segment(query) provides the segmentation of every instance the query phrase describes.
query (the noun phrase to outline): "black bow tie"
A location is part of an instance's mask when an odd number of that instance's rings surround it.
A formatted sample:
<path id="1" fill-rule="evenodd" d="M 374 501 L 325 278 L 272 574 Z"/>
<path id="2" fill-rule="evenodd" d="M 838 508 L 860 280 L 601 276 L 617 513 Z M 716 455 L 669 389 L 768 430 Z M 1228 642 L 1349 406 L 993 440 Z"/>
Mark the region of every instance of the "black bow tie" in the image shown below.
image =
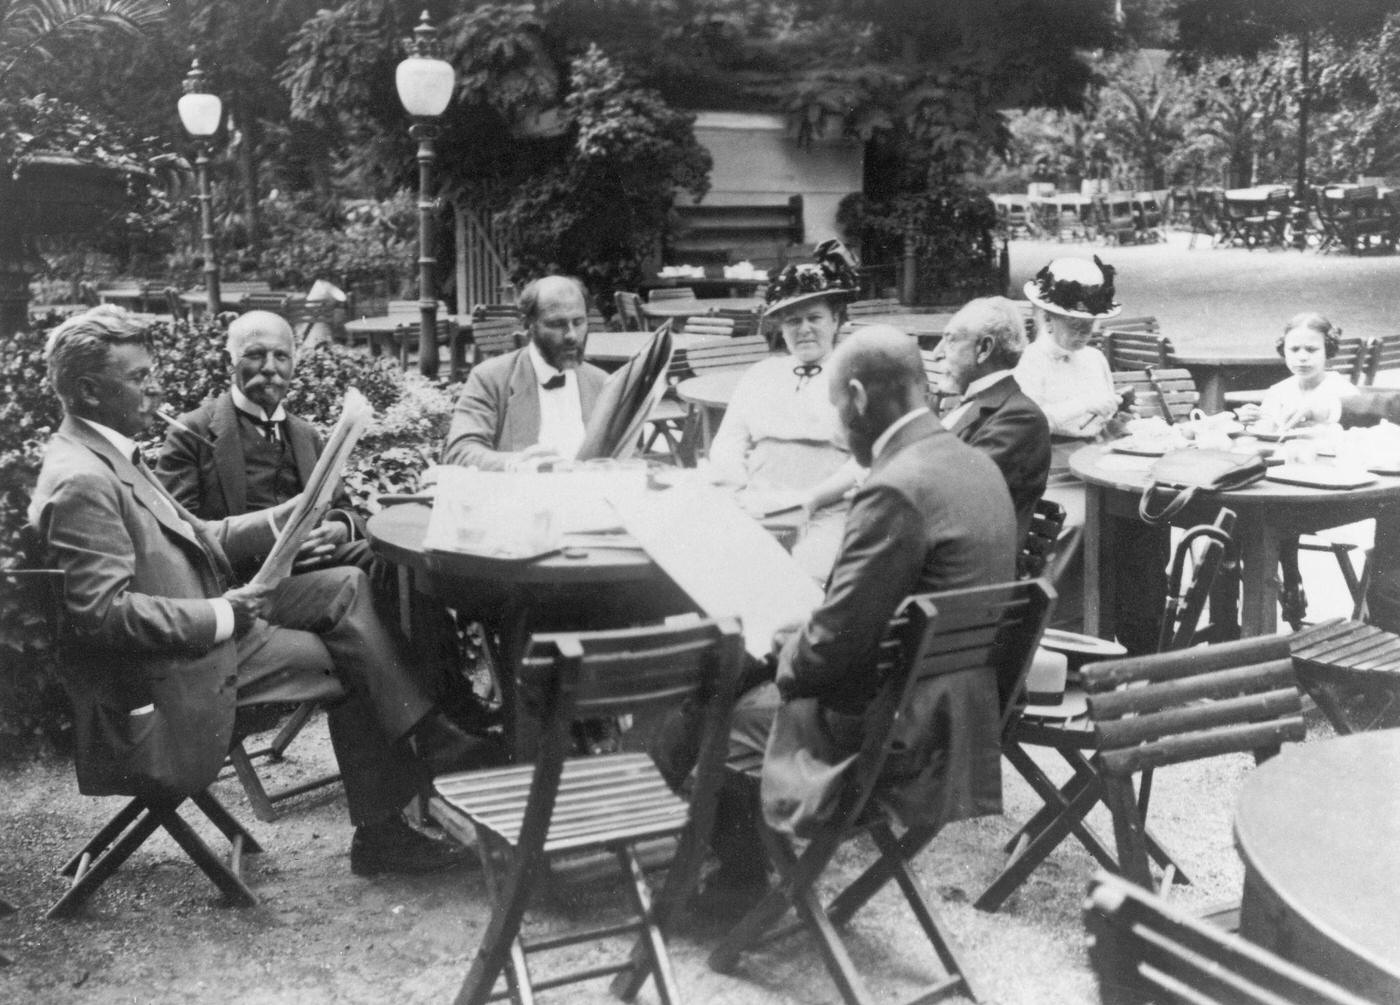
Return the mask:
<path id="1" fill-rule="evenodd" d="M 809 364 L 799 365 L 793 368 L 794 374 L 799 378 L 798 383 L 799 388 L 808 380 L 822 372 L 822 366 L 819 364 Z"/>
<path id="2" fill-rule="evenodd" d="M 541 383 L 542 389 L 546 391 L 560 389 L 565 386 L 565 373 L 559 373 L 554 376 L 549 378 Z"/>
<path id="3" fill-rule="evenodd" d="M 281 438 L 280 433 L 280 422 L 276 420 L 258 418 L 258 417 L 247 412 L 239 412 L 254 425 L 269 442 L 279 443 Z"/>

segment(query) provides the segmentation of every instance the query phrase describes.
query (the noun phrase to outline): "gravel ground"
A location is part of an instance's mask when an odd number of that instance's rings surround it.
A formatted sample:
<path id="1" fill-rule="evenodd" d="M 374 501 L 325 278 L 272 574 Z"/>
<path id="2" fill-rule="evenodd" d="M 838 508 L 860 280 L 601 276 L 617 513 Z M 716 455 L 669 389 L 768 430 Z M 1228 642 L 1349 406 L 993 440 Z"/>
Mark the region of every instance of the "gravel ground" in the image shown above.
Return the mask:
<path id="1" fill-rule="evenodd" d="M 197 999 L 265 1003 L 431 1002 L 449 999 L 460 981 L 489 915 L 481 874 L 474 868 L 432 877 L 355 878 L 348 866 L 349 829 L 338 788 L 301 798 L 273 824 L 255 822 L 235 781 L 219 782 L 215 789 L 266 849 L 247 860 L 245 874 L 263 904 L 250 910 L 223 907 L 214 888 L 163 834 L 149 841 L 101 890 L 77 919 L 47 922 L 42 914 L 65 888 L 55 869 L 116 807 L 117 800 L 79 797 L 68 763 L 45 759 L 1 774 L 7 797 L 0 809 L 0 889 L 20 910 L 0 921 L 0 951 L 15 960 L 0 970 L 0 1002 L 180 1003 Z M 1079 903 L 1094 863 L 1078 846 L 1062 845 L 997 915 L 984 914 L 969 905 L 1001 864 L 1000 845 L 1036 806 L 1020 777 L 1006 776 L 1006 814 L 951 826 L 916 862 L 988 1000 L 1009 1005 L 1098 1001 L 1082 944 Z M 1186 907 L 1237 898 L 1242 876 L 1229 831 L 1233 798 L 1250 759 L 1230 757 L 1161 771 L 1154 792 L 1152 823 L 1197 884 L 1176 894 Z M 687 1001 L 726 1003 L 838 1002 L 839 998 L 812 943 L 798 936 L 748 958 L 733 978 L 714 974 L 704 963 L 720 932 L 691 926 L 671 938 L 673 963 Z M 895 895 L 886 890 L 848 929 L 849 946 L 877 997 L 904 996 L 933 976 L 932 957 Z M 544 930 L 607 916 L 619 888 L 606 878 L 587 882 L 551 881 L 532 924 Z M 292 746 L 292 760 L 273 769 L 279 779 L 319 772 L 333 763 L 322 719 Z M 610 1002 L 602 981 L 556 992 L 545 1001 Z M 850 878 L 871 857 L 872 847 L 859 842 L 842 853 L 837 874 Z M 589 951 L 575 947 L 560 954 L 581 961 Z M 649 984 L 640 1001 L 657 1001 Z M 1112 833 L 1105 816 L 1098 829 Z"/>

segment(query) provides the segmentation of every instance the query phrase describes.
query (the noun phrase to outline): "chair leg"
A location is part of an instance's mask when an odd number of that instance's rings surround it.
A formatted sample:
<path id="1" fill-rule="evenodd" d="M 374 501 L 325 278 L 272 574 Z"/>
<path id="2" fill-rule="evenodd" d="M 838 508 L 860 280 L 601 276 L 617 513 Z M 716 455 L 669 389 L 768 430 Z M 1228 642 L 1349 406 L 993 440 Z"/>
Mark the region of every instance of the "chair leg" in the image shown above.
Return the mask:
<path id="1" fill-rule="evenodd" d="M 894 876 L 926 937 L 939 957 L 947 978 L 919 998 L 920 1002 L 929 1002 L 960 989 L 975 1002 L 980 1001 L 982 996 L 976 990 L 964 963 L 958 957 L 958 949 L 955 939 L 935 911 L 922 884 L 911 868 L 904 854 L 903 842 L 897 839 L 888 825 L 882 823 L 873 830 L 872 835 L 884 858 L 895 863 Z"/>
<path id="2" fill-rule="evenodd" d="M 1157 890 L 1148 859 L 1147 840 L 1140 812 L 1134 795 L 1130 778 L 1110 777 L 1104 780 L 1104 799 L 1113 817 L 1119 862 L 1118 873 L 1150 891 Z"/>
<path id="3" fill-rule="evenodd" d="M 69 889 L 47 912 L 46 917 L 52 919 L 71 917 L 116 870 L 159 826 L 160 821 L 144 801 L 134 798 L 83 850 L 63 871 L 67 874 L 71 865 L 73 882 Z M 108 833 L 119 820 L 126 821 L 115 834 Z"/>
<path id="4" fill-rule="evenodd" d="M 1011 855 L 1027 841 L 1036 838 L 1047 825 L 1066 812 L 1069 806 L 1086 787 L 1097 783 L 1097 773 L 1081 754 L 1062 749 L 1058 752 L 1075 773 L 1063 787 L 1058 788 L 1019 745 L 1008 743 L 1003 753 L 1042 800 L 1044 805 L 1008 844 L 1005 850 Z M 1087 812 L 1071 822 L 1071 831 L 1090 854 L 1106 868 L 1113 869 L 1117 862 L 1105 841 L 1082 819 Z"/>
<path id="5" fill-rule="evenodd" d="M 91 839 L 60 868 L 59 873 L 73 878 L 79 870 L 84 856 L 90 860 L 99 857 L 144 811 L 145 805 L 142 800 L 133 798 L 126 803 Z"/>
<path id="6" fill-rule="evenodd" d="M 793 897 L 789 891 L 796 888 L 794 877 L 798 860 L 787 841 L 764 826 L 761 830 L 770 858 L 779 869 L 781 880 L 762 900 L 749 911 L 711 953 L 708 959 L 708 966 L 717 972 L 728 973 L 733 971 L 741 954 L 755 945 L 783 916 L 793 904 Z"/>
<path id="7" fill-rule="evenodd" d="M 255 906 L 260 902 L 238 875 L 237 868 L 243 851 L 244 833 L 235 833 L 232 842 L 232 867 L 218 858 L 192 828 L 178 814 L 175 807 L 153 809 L 153 815 L 185 852 L 223 893 L 228 901 L 235 906 Z"/>
<path id="8" fill-rule="evenodd" d="M 231 815 L 208 789 L 191 796 L 194 803 L 231 843 L 241 839 L 243 852 L 247 854 L 256 854 L 264 851 L 248 830 L 235 818 Z"/>
<path id="9" fill-rule="evenodd" d="M 631 956 L 632 967 L 618 974 L 613 983 L 614 989 L 631 987 L 637 976 L 644 980 L 648 970 L 654 979 L 658 997 L 663 1005 L 672 1005 L 680 1002 L 681 998 L 643 869 L 632 847 L 628 845 L 616 848 L 616 855 L 628 882 L 628 890 L 634 911 L 639 918 L 642 929 L 638 948 L 644 951 L 644 962 L 635 951 Z"/>
<path id="10" fill-rule="evenodd" d="M 1005 899 L 1027 879 L 1031 873 L 1085 816 L 1103 796 L 1103 784 L 1096 779 L 1085 785 L 1058 816 L 1028 843 L 1004 868 L 973 905 L 980 910 L 994 912 L 1004 903 Z"/>
<path id="11" fill-rule="evenodd" d="M 536 877 L 544 869 L 544 855 L 537 853 L 516 856 L 504 883 L 499 884 L 491 918 L 466 977 L 455 999 L 456 1005 L 482 1005 L 490 999 L 497 979 L 505 969 L 512 998 L 519 1002 L 533 1001 L 523 950 L 518 937 L 524 914 Z M 491 867 L 488 852 L 483 848 L 483 865 L 489 871 Z"/>
<path id="12" fill-rule="evenodd" d="M 264 822 L 274 822 L 278 815 L 254 767 L 241 739 L 231 745 L 227 756 L 247 797 L 256 818 Z"/>
<path id="13" fill-rule="evenodd" d="M 937 833 L 935 828 L 912 828 L 899 838 L 898 856 L 882 855 L 835 897 L 828 906 L 827 913 L 835 926 L 842 926 L 851 918 L 893 877 L 900 863 L 910 861 L 918 855 Z"/>
<path id="14" fill-rule="evenodd" d="M 816 939 L 831 976 L 847 1005 L 867 1005 L 874 1002 L 855 969 L 854 964 L 826 914 L 815 891 L 808 887 L 794 896 L 794 906 Z"/>

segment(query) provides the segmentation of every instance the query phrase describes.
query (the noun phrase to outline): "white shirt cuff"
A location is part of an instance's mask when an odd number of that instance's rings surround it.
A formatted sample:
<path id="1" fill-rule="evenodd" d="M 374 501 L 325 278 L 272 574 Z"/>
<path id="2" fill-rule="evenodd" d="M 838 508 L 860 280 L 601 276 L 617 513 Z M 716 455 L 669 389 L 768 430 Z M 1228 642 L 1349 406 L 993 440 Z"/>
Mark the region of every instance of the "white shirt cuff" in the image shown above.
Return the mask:
<path id="1" fill-rule="evenodd" d="M 209 601 L 213 609 L 216 621 L 214 643 L 217 644 L 227 640 L 233 636 L 235 625 L 234 615 L 231 603 L 223 598 L 214 598 Z"/>

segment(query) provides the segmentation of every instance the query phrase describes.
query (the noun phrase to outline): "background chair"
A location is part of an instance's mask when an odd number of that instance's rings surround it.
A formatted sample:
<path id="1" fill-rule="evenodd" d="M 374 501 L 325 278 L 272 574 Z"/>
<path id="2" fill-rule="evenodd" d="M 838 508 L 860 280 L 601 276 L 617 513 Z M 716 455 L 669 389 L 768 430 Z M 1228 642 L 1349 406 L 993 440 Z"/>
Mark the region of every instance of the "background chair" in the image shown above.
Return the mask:
<path id="1" fill-rule="evenodd" d="M 1319 624 L 1294 635 L 1292 645 L 1294 664 L 1300 683 L 1314 699 L 1339 735 L 1393 724 L 1400 706 L 1400 636 L 1357 620 L 1337 619 Z M 1354 691 L 1359 701 L 1345 700 Z"/>
<path id="2" fill-rule="evenodd" d="M 1121 370 L 1113 373 L 1113 382 L 1116 390 L 1131 388 L 1137 415 L 1141 418 L 1160 417 L 1172 424 L 1188 420 L 1191 412 L 1199 404 L 1200 396 L 1189 370 L 1178 368 L 1165 368 L 1148 365 L 1140 370 Z"/>
<path id="3" fill-rule="evenodd" d="M 765 847 L 780 876 L 778 885 L 731 930 L 708 958 L 712 969 L 731 973 L 742 954 L 794 930 L 786 927 L 764 937 L 792 906 L 797 912 L 800 926 L 816 938 L 827 967 L 845 1002 L 854 1005 L 871 1000 L 837 930 L 893 878 L 938 958 L 945 975 L 914 1000 L 930 1003 L 955 992 L 980 1000 L 949 931 L 939 919 L 910 863 L 937 833 L 937 827 L 914 826 L 897 835 L 892 822 L 874 801 L 895 743 L 894 727 L 920 692 L 923 683 L 936 675 L 996 673 L 1002 693 L 1018 693 L 1049 614 L 1054 592 L 1040 580 L 911 596 L 890 624 L 876 672 L 884 683 L 866 714 L 864 745 L 845 777 L 832 820 L 820 826 L 799 856 L 790 839 L 762 825 Z M 876 861 L 824 908 L 815 887 L 842 844 L 868 831 L 880 853 Z"/>
<path id="4" fill-rule="evenodd" d="M 1164 900 L 1120 877 L 1102 871 L 1092 881 L 1084 907 L 1085 924 L 1089 934 L 1089 957 L 1098 979 L 1103 1005 L 1137 1005 L 1144 1002 L 1217 1003 L 1248 1005 L 1365 1005 L 1361 998 L 1241 938 L 1172 909 Z"/>
<path id="5" fill-rule="evenodd" d="M 847 308 L 847 317 L 854 318 L 874 315 L 907 312 L 904 307 L 897 298 L 877 298 L 852 301 Z"/>
<path id="6" fill-rule="evenodd" d="M 735 322 L 733 318 L 706 314 L 688 316 L 679 330 L 683 334 L 692 335 L 730 337 L 734 335 Z"/>
<path id="7" fill-rule="evenodd" d="M 978 909 L 995 912 L 1070 833 L 1106 868 L 1117 868 L 1115 857 L 1104 842 L 1083 820 L 1102 797 L 1102 785 L 1090 756 L 1097 742 L 1082 714 L 1081 697 L 1070 691 L 1063 702 L 1063 713 L 1050 707 L 1033 716 L 1027 714 L 1020 695 L 1003 732 L 1003 754 L 1041 800 L 1042 806 L 1003 847 L 1009 858 L 998 875 L 974 903 Z M 1159 643 L 1159 651 L 1185 649 L 1194 642 L 1201 613 L 1229 548 L 1235 513 L 1223 508 L 1214 523 L 1189 530 L 1175 548 Z M 1109 649 L 1102 640 L 1059 631 L 1044 634 L 1041 647 L 1073 657 L 1076 671 L 1082 673 L 1086 661 Z M 1031 746 L 1051 750 L 1070 768 L 1070 778 L 1058 787 L 1030 755 Z M 1186 589 L 1185 564 L 1196 541 L 1205 540 Z M 1148 835 L 1152 853 L 1163 865 L 1171 861 L 1164 848 Z M 1150 798 L 1151 774 L 1144 774 L 1144 787 L 1139 796 L 1144 814 Z M 1185 882 L 1178 869 L 1178 881 Z"/>
<path id="8" fill-rule="evenodd" d="M 471 336 L 476 362 L 513 351 L 523 345 L 519 319 L 509 317 L 496 317 L 473 322 Z"/>
<path id="9" fill-rule="evenodd" d="M 1170 340 L 1161 334 L 1120 329 L 1115 326 L 1104 331 L 1103 349 L 1111 371 L 1125 371 L 1142 370 L 1152 367 L 1169 369 L 1174 348 Z"/>
<path id="10" fill-rule="evenodd" d="M 1400 333 L 1372 338 L 1364 368 L 1364 374 L 1361 383 L 1366 386 L 1372 386 L 1376 384 L 1378 376 L 1382 373 L 1400 370 Z"/>
<path id="11" fill-rule="evenodd" d="M 663 1004 L 680 1000 L 660 927 L 694 887 L 713 814 L 725 754 L 727 720 L 745 652 L 737 622 L 728 620 L 673 627 L 534 636 L 520 668 L 520 681 L 540 699 L 544 733 L 536 764 L 442 776 L 436 779 L 429 812 L 453 837 L 470 844 L 474 836 L 494 903 L 493 912 L 457 1001 L 474 1005 L 486 1001 L 504 970 L 510 996 L 516 1003 L 532 1001 L 533 988 L 525 954 L 626 934 L 638 936 L 637 950 L 624 962 L 594 966 L 538 982 L 541 989 L 614 974 L 629 1000 L 651 975 Z M 688 699 L 702 704 L 706 727 L 690 805 L 673 793 L 646 754 L 626 753 L 565 760 L 572 748 L 571 725 L 576 719 L 670 707 Z M 520 928 L 532 890 L 551 856 L 602 848 L 614 854 L 626 879 L 633 915 L 627 921 L 538 938 L 521 938 Z M 654 906 L 636 852 L 637 842 L 683 834 L 662 892 Z"/>
<path id="12" fill-rule="evenodd" d="M 622 324 L 622 331 L 647 331 L 648 327 L 641 305 L 641 296 L 635 293 L 626 291 L 615 291 L 614 298 L 618 317 Z"/>
<path id="13" fill-rule="evenodd" d="M 675 286 L 677 287 L 656 287 L 649 291 L 648 298 L 649 302 L 657 303 L 670 300 L 696 299 L 694 289 L 690 287 Z"/>

